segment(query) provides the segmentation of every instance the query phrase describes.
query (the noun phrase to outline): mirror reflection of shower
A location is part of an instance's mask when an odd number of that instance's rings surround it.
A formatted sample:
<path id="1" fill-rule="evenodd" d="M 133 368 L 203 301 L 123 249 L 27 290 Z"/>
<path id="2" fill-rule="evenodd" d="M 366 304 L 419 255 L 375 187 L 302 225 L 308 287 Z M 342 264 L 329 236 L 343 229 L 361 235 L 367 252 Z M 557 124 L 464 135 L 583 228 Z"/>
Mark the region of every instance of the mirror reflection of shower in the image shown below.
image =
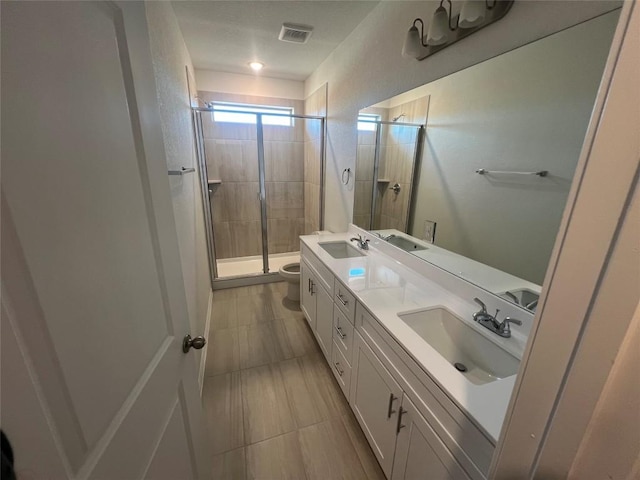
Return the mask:
<path id="1" fill-rule="evenodd" d="M 356 158 L 353 224 L 365 229 L 395 229 L 407 232 L 409 208 L 412 197 L 414 179 L 428 108 L 428 97 L 421 97 L 393 107 L 378 105 L 362 110 L 358 118 L 358 149 Z"/>

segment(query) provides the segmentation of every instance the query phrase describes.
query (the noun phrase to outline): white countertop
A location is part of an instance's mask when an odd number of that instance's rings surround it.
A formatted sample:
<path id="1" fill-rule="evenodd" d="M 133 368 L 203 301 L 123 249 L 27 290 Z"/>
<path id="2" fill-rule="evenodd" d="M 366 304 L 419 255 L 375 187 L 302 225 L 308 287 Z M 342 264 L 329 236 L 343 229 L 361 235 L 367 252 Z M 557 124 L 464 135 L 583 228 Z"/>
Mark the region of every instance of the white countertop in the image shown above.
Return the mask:
<path id="1" fill-rule="evenodd" d="M 386 330 L 412 357 L 418 364 L 493 442 L 497 442 L 515 381 L 516 375 L 481 385 L 471 383 L 396 314 L 403 312 L 442 305 L 467 321 L 471 327 L 495 343 L 504 347 L 520 359 L 524 345 L 522 340 L 501 338 L 473 322 L 471 314 L 479 309 L 470 299 L 464 299 L 445 289 L 435 282 L 423 276 L 372 246 L 362 257 L 335 259 L 317 244 L 329 241 L 349 240 L 353 233 L 338 234 L 301 236 L 301 240 L 333 273 L 377 319 Z"/>
<path id="2" fill-rule="evenodd" d="M 417 250 L 409 253 L 432 263 L 484 289 L 500 295 L 506 291 L 514 291 L 520 289 L 526 289 L 539 294 L 541 290 L 540 286 L 472 259 L 416 238 L 394 229 L 375 230 L 385 236 L 391 234 L 409 239 L 414 242 L 427 248 L 426 250 Z"/>

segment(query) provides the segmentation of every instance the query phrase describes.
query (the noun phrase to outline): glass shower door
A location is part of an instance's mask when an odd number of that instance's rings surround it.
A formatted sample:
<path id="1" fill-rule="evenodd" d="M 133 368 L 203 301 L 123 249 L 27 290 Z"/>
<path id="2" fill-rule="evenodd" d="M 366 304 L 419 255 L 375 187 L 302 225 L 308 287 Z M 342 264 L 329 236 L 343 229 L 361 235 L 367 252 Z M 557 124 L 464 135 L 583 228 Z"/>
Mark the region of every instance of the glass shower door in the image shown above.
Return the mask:
<path id="1" fill-rule="evenodd" d="M 288 263 L 299 262 L 299 236 L 319 230 L 320 192 L 320 178 L 322 147 L 322 120 L 313 118 L 287 117 L 279 117 L 263 115 L 263 134 L 265 178 L 266 216 L 270 272 L 277 272 L 280 267 Z"/>
<path id="2" fill-rule="evenodd" d="M 366 124 L 367 128 L 358 128 L 357 147 L 355 174 L 354 200 L 353 223 L 357 226 L 367 230 L 371 229 L 372 211 L 374 187 L 375 180 L 374 175 L 374 168 L 376 164 L 376 143 L 377 129 L 381 126 L 374 122 Z"/>
<path id="3" fill-rule="evenodd" d="M 201 116 L 202 120 L 202 130 L 213 235 L 214 239 L 216 267 L 218 278 L 243 276 L 263 273 L 262 255 L 263 251 L 258 152 L 258 136 L 256 124 L 215 121 L 213 112 L 202 112 Z"/>
<path id="4" fill-rule="evenodd" d="M 194 115 L 200 178 L 203 189 L 203 203 L 212 281 L 222 280 L 243 277 L 277 273 L 281 266 L 299 261 L 299 236 L 321 229 L 321 222 L 324 161 L 324 118 L 266 112 L 226 111 L 209 107 L 194 108 Z"/>

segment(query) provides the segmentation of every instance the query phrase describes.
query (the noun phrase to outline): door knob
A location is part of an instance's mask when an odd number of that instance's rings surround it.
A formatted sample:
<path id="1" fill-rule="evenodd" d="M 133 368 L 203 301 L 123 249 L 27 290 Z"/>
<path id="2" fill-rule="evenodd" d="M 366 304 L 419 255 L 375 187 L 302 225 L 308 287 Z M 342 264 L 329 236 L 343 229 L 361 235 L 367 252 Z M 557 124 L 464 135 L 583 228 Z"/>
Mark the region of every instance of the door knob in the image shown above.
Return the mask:
<path id="1" fill-rule="evenodd" d="M 182 349 L 184 353 L 188 353 L 188 352 L 192 347 L 198 350 L 204 347 L 206 343 L 206 339 L 202 336 L 197 336 L 193 339 L 188 333 L 183 340 Z"/>

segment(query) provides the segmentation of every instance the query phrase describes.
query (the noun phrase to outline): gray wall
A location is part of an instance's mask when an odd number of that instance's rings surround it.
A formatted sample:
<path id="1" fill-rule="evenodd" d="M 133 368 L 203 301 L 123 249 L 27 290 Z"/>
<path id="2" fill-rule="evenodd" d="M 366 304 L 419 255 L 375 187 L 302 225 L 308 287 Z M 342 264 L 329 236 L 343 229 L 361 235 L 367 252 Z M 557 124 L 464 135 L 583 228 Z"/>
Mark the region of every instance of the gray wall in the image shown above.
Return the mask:
<path id="1" fill-rule="evenodd" d="M 437 79 L 593 17 L 619 6 L 620 2 L 576 1 L 560 1 L 538 2 L 516 1 L 506 17 L 494 24 L 421 62 L 403 58 L 400 54 L 406 33 L 415 17 L 428 19 L 440 2 L 386 1 L 380 3 L 336 49 L 304 83 L 307 94 L 314 91 L 323 83 L 328 82 L 328 128 L 325 227 L 334 231 L 345 231 L 352 217 L 353 201 L 353 183 L 345 187 L 340 183 L 340 174 L 344 168 L 354 168 L 357 146 L 356 118 L 360 109 Z"/>
<path id="2" fill-rule="evenodd" d="M 168 169 L 196 166 L 194 141 L 188 87 L 185 66 L 193 72 L 192 64 L 171 6 L 168 2 L 146 2 L 146 11 L 149 30 L 152 58 L 156 80 L 161 119 Z M 200 188 L 197 174 L 181 176 L 169 176 L 174 210 L 192 335 L 204 334 L 209 299 L 210 285 L 207 252 Z M 198 358 L 202 352 L 197 352 Z"/>

